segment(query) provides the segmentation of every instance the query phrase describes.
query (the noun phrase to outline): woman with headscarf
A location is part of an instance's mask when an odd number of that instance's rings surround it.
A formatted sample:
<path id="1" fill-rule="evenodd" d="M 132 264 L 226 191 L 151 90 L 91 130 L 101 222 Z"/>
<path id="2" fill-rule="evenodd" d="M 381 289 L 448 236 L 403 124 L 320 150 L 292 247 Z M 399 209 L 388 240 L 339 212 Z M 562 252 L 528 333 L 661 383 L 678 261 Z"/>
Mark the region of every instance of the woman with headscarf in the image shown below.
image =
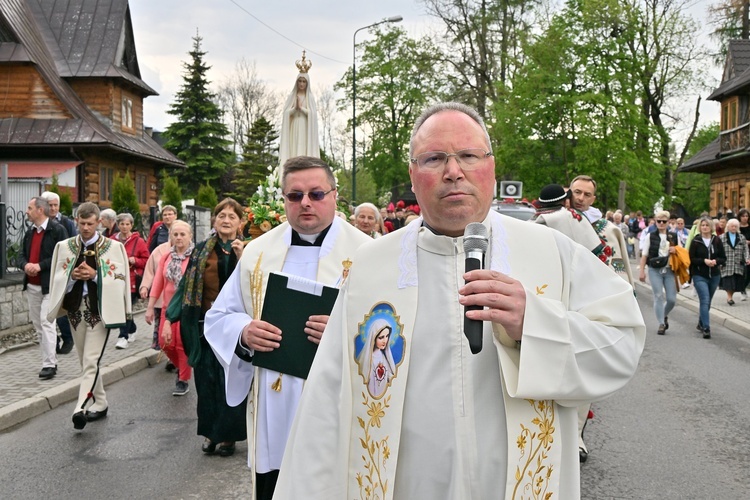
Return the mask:
<path id="1" fill-rule="evenodd" d="M 320 156 L 317 119 L 317 111 L 315 101 L 311 91 L 309 75 L 306 71 L 298 74 L 295 84 L 283 107 L 282 124 L 280 133 L 279 154 L 279 161 L 282 166 L 288 158 L 298 156 L 311 156 L 316 158 Z"/>
<path id="2" fill-rule="evenodd" d="M 358 358 L 358 363 L 369 392 L 375 398 L 381 397 L 395 373 L 395 364 L 390 346 L 391 325 L 385 319 L 377 319 L 371 324 L 366 341 Z"/>
<path id="3" fill-rule="evenodd" d="M 242 206 L 232 198 L 225 198 L 213 209 L 214 233 L 206 240 L 197 244 L 191 255 L 185 275 L 176 294 L 168 306 L 166 318 L 173 322 L 179 321 L 182 327 L 180 331 L 185 352 L 194 371 L 194 382 L 198 398 L 197 407 L 198 424 L 197 434 L 206 437 L 201 450 L 208 455 L 218 450 L 219 456 L 231 456 L 235 450 L 235 442 L 247 439 L 246 418 L 246 400 L 236 407 L 230 407 L 226 402 L 224 370 L 203 335 L 203 322 L 206 313 L 210 308 L 240 259 L 244 247 L 243 240 L 239 237 L 243 211 Z"/>
<path id="4" fill-rule="evenodd" d="M 173 297 L 186 270 L 189 258 L 194 247 L 192 240 L 192 227 L 184 221 L 175 221 L 170 227 L 170 239 L 173 245 L 159 263 L 150 292 L 149 301 L 145 317 L 147 323 L 151 324 L 154 320 L 154 309 L 157 299 L 161 296 L 164 306 L 168 305 Z M 166 319 L 166 307 L 162 307 L 161 314 L 159 342 L 161 348 L 177 369 L 177 380 L 172 395 L 177 396 L 183 396 L 189 392 L 188 381 L 191 377 L 192 370 L 187 361 L 187 357 L 184 350 L 180 333 L 180 322 L 173 324 Z"/>
<path id="5" fill-rule="evenodd" d="M 744 289 L 744 279 L 745 267 L 750 261 L 748 258 L 748 247 L 744 236 L 739 232 L 740 224 L 737 219 L 730 219 L 725 226 L 725 231 L 720 237 L 726 256 L 726 263 L 721 269 L 721 288 L 727 292 L 727 304 L 731 306 L 735 304 L 733 297 L 734 293 Z"/>

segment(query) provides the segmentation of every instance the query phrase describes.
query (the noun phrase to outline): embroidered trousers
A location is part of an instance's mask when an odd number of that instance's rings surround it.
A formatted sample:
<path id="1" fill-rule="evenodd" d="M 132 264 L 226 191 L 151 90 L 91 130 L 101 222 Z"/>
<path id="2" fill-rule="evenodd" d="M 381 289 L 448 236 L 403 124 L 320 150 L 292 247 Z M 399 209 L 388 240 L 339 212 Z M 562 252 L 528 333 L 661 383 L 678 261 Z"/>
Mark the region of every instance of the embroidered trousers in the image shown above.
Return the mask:
<path id="1" fill-rule="evenodd" d="M 89 313 L 85 298 L 78 312 L 80 316 L 79 322 L 69 316 L 75 345 L 82 369 L 82 375 L 78 398 L 73 413 L 86 410 L 101 411 L 109 407 L 105 393 L 99 365 L 105 349 L 109 334 L 109 330 L 105 328 L 104 324 L 100 319 L 92 326 Z"/>

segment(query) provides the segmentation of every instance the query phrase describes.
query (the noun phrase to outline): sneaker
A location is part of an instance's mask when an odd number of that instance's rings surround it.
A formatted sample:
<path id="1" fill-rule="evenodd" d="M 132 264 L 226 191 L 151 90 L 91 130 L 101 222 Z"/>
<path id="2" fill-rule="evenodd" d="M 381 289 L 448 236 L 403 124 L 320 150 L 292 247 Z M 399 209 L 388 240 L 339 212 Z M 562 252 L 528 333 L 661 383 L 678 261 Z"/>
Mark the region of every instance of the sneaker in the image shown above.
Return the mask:
<path id="1" fill-rule="evenodd" d="M 115 347 L 118 349 L 124 349 L 128 347 L 128 341 L 126 338 L 122 337 L 117 340 Z"/>
<path id="2" fill-rule="evenodd" d="M 135 333 L 130 333 L 127 339 L 128 344 L 129 343 L 131 343 L 135 340 L 136 336 L 136 333 L 134 332 Z"/>
<path id="3" fill-rule="evenodd" d="M 657 332 L 658 335 L 665 335 L 665 331 L 666 329 L 664 324 L 661 324 L 658 329 Z"/>
<path id="4" fill-rule="evenodd" d="M 166 362 L 165 369 L 168 372 L 173 372 L 176 370 L 176 366 L 170 361 L 169 360 Z"/>
<path id="5" fill-rule="evenodd" d="M 178 380 L 176 383 L 175 389 L 173 391 L 173 396 L 181 396 L 186 395 L 189 391 L 189 387 L 188 383 L 184 381 Z"/>
<path id="6" fill-rule="evenodd" d="M 748 294 L 744 293 L 742 294 L 741 295 L 741 301 L 747 301 L 748 299 L 747 295 Z"/>
<path id="7" fill-rule="evenodd" d="M 683 289 L 687 289 L 691 287 L 690 283 L 686 283 L 688 282 L 684 283 L 683 283 L 681 287 Z"/>

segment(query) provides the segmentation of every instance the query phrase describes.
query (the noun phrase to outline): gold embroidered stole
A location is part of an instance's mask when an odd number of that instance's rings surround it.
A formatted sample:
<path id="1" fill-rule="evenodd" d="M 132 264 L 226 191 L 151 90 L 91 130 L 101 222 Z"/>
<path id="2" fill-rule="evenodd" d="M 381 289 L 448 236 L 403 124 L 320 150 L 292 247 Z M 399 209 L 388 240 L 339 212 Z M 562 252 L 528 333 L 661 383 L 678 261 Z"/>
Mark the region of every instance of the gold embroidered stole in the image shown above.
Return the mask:
<path id="1" fill-rule="evenodd" d="M 410 338 L 414 328 L 418 298 L 417 286 L 398 287 L 399 275 L 406 270 L 367 264 L 367 254 L 359 256 L 352 269 L 352 282 L 347 294 L 346 327 L 352 404 L 351 433 L 349 441 L 348 497 L 392 499 L 398 458 L 405 394 L 409 370 Z M 498 351 L 507 425 L 507 480 L 505 498 L 531 498 L 539 490 L 542 498 L 547 493 L 559 494 L 562 453 L 562 441 L 556 420 L 557 404 L 553 401 L 537 401 L 514 398 L 507 393 L 518 385 L 519 348 L 500 327 L 494 330 L 495 347 Z M 559 259 L 550 258 L 550 250 L 557 248 L 552 232 L 540 234 L 539 227 L 491 214 L 489 218 L 492 226 L 490 251 L 499 255 L 487 256 L 487 267 L 504 272 L 521 281 L 538 296 L 558 300 L 567 305 Z M 397 377 L 393 378 L 387 391 L 380 397 L 373 397 L 364 384 L 356 358 L 354 339 L 367 319 L 374 311 L 373 297 L 377 297 L 376 304 L 391 304 L 398 314 L 405 346 Z M 410 236 L 406 227 L 380 243 L 388 243 L 388 249 L 378 245 L 378 253 L 395 256 L 417 249 L 401 241 Z M 513 238 L 504 238 L 503 224 L 513 224 Z M 524 329 L 540 327 L 527 317 Z M 497 262 L 505 262 L 510 269 L 497 268 Z M 491 324 L 485 322 L 485 328 L 492 328 Z"/>
<path id="2" fill-rule="evenodd" d="M 245 310 L 251 317 L 260 317 L 260 311 L 255 312 L 252 304 L 256 303 L 262 307 L 262 298 L 271 272 L 279 272 L 283 269 L 291 239 L 290 235 L 286 235 L 287 231 L 291 231 L 289 224 L 285 222 L 246 246 L 240 261 L 241 283 L 242 294 Z M 333 246 L 328 253 L 320 257 L 317 272 L 317 281 L 334 286 L 342 275 L 345 260 L 352 260 L 355 249 L 368 239 L 364 233 L 352 228 L 343 226 L 330 229 L 338 234 L 328 234 L 336 238 Z M 249 454 L 252 458 L 253 474 L 257 461 L 255 443 L 257 432 L 257 416 L 255 409 L 258 399 L 259 386 L 258 381 L 259 368 L 255 367 L 251 390 L 251 396 L 247 402 L 247 425 L 250 432 L 248 442 Z M 253 290 L 253 278 L 259 282 L 260 289 Z M 261 300 L 257 301 L 257 294 L 260 294 Z M 251 498 L 255 498 L 255 492 Z"/>

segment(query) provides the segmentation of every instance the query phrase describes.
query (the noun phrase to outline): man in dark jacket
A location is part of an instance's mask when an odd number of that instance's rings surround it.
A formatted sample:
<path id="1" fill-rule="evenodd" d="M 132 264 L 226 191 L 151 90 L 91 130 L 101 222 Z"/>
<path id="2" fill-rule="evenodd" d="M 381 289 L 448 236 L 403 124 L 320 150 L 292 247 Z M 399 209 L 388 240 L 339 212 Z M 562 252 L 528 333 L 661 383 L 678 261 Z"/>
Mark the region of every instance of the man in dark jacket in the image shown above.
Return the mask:
<path id="1" fill-rule="evenodd" d="M 35 197 L 30 200 L 27 209 L 27 216 L 32 225 L 27 231 L 24 237 L 23 253 L 20 260 L 20 266 L 25 272 L 23 284 L 26 292 L 29 308 L 29 316 L 38 335 L 42 358 L 42 368 L 38 376 L 43 379 L 52 379 L 56 374 L 57 367 L 56 348 L 56 330 L 55 323 L 47 320 L 50 278 L 50 266 L 55 247 L 57 243 L 67 238 L 66 229 L 49 217 L 49 204 L 44 198 Z"/>

